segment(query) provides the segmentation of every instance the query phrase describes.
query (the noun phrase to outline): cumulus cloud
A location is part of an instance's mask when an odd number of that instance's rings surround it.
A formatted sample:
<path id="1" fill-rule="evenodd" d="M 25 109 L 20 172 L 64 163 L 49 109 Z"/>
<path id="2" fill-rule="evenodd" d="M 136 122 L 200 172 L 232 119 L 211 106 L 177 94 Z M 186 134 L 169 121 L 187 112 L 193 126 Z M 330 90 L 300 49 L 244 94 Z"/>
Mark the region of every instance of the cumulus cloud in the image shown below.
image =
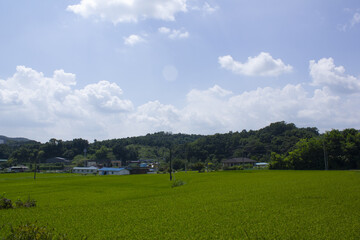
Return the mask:
<path id="1" fill-rule="evenodd" d="M 137 126 L 141 126 L 142 133 L 151 132 L 149 129 L 156 131 L 161 130 L 176 132 L 196 133 L 209 134 L 219 132 L 223 132 L 246 129 L 257 129 L 266 126 L 272 122 L 284 120 L 288 122 L 293 122 L 301 126 L 314 126 L 318 127 L 322 130 L 328 130 L 332 128 L 360 127 L 360 113 L 354 109 L 354 102 L 360 103 L 360 95 L 346 96 L 340 97 L 335 95 L 326 88 L 316 89 L 312 92 L 308 92 L 301 84 L 295 85 L 289 84 L 282 88 L 275 88 L 269 87 L 261 88 L 251 91 L 235 94 L 228 90 L 224 89 L 217 85 L 206 90 L 191 90 L 188 94 L 185 108 L 179 109 L 171 105 L 164 105 L 159 102 L 150 102 L 139 107 L 133 115 L 132 122 Z"/>
<path id="2" fill-rule="evenodd" d="M 146 133 L 150 127 L 154 131 L 159 131 L 178 128 L 177 126 L 181 125 L 181 112 L 172 105 L 168 105 L 162 104 L 158 101 L 151 101 L 138 107 L 135 113 L 131 114 L 129 117 L 131 121 L 135 123 L 135 127 L 142 130 L 143 132 L 142 134 Z"/>
<path id="3" fill-rule="evenodd" d="M 232 71 L 233 73 L 248 76 L 278 76 L 282 74 L 291 72 L 293 68 L 289 65 L 285 65 L 281 59 L 274 59 L 270 54 L 265 52 L 261 52 L 258 56 L 254 57 L 248 57 L 247 62 L 243 63 L 235 61 L 230 55 L 222 56 L 218 58 L 218 62 L 222 68 Z"/>
<path id="4" fill-rule="evenodd" d="M 360 102 L 360 93 L 354 92 L 350 94 L 338 94 L 330 88 L 333 80 L 323 80 L 323 76 L 334 76 L 336 80 L 339 74 L 347 79 L 343 69 L 332 65 L 329 59 L 322 59 L 310 66 L 310 72 L 314 70 L 314 81 L 318 84 L 311 90 L 304 84 L 293 85 L 289 84 L 280 88 L 268 87 L 259 88 L 249 91 L 235 93 L 218 85 L 205 89 L 194 89 L 188 92 L 184 106 L 180 108 L 170 104 L 165 104 L 158 101 L 150 101 L 134 108 L 131 100 L 123 99 L 123 91 L 117 84 L 105 81 L 90 84 L 75 90 L 76 75 L 58 69 L 49 77 L 33 69 L 22 66 L 17 67 L 15 74 L 4 80 L 0 80 L 0 132 L 5 135 L 16 136 L 23 136 L 45 141 L 53 137 L 64 139 L 69 139 L 80 137 L 90 139 L 105 139 L 141 135 L 151 132 L 164 131 L 204 134 L 212 134 L 218 132 L 238 131 L 244 129 L 257 129 L 276 121 L 283 121 L 292 122 L 300 126 L 315 126 L 322 130 L 351 127 L 360 128 L 360 112 L 356 109 Z"/>
<path id="5" fill-rule="evenodd" d="M 132 34 L 134 35 L 127 36 L 129 37 L 124 37 L 124 44 L 129 46 L 133 46 L 139 43 L 144 42 L 145 42 L 145 39 L 138 35 Z"/>
<path id="6" fill-rule="evenodd" d="M 116 115 L 118 119 L 126 112 L 132 111 L 133 107 L 132 102 L 122 98 L 122 90 L 117 84 L 104 81 L 88 85 L 81 89 L 74 89 L 76 83 L 74 74 L 64 72 L 64 70 L 56 70 L 52 77 L 47 77 L 42 73 L 24 66 L 18 66 L 14 75 L 6 80 L 0 80 L 0 110 L 2 114 L 0 121 L 0 132 L 5 132 L 11 130 L 19 136 L 24 136 L 28 130 L 32 134 L 28 136 L 36 138 L 39 134 L 45 136 L 58 135 L 67 137 L 78 134 L 84 134 L 84 128 L 90 127 L 92 132 L 97 129 L 101 129 L 101 126 L 106 124 L 109 119 Z M 14 124 L 14 128 L 10 127 Z"/>
<path id="7" fill-rule="evenodd" d="M 310 71 L 310 75 L 313 80 L 312 84 L 315 86 L 322 86 L 329 87 L 332 91 L 336 92 L 349 93 L 360 92 L 360 79 L 353 76 L 345 74 L 345 68 L 342 66 L 335 66 L 333 58 L 323 58 L 318 61 L 311 60 L 309 66 Z"/>
<path id="8" fill-rule="evenodd" d="M 94 16 L 103 20 L 112 22 L 115 24 L 123 22 L 137 22 L 137 21 L 149 18 L 170 21 L 174 21 L 177 13 L 187 11 L 187 0 L 112 0 L 81 0 L 81 2 L 77 4 L 68 6 L 67 10 L 86 18 Z"/>
<path id="9" fill-rule="evenodd" d="M 171 39 L 181 39 L 188 38 L 189 36 L 189 32 L 188 32 L 183 29 L 171 29 L 166 27 L 162 27 L 158 29 L 158 32 L 167 36 Z"/>

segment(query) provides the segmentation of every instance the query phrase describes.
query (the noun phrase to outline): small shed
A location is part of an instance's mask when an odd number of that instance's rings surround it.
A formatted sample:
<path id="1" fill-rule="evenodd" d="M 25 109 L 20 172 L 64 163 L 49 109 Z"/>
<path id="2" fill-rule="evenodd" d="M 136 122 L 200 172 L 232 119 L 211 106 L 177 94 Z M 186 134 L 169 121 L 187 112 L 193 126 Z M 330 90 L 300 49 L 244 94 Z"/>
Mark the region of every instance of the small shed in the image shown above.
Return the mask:
<path id="1" fill-rule="evenodd" d="M 105 167 L 100 169 L 99 170 L 99 174 L 102 175 L 129 175 L 130 173 L 130 171 L 124 168 L 111 168 Z"/>
<path id="2" fill-rule="evenodd" d="M 74 167 L 72 170 L 73 173 L 90 174 L 94 174 L 98 172 L 98 168 L 97 168 L 93 166 L 89 167 Z"/>

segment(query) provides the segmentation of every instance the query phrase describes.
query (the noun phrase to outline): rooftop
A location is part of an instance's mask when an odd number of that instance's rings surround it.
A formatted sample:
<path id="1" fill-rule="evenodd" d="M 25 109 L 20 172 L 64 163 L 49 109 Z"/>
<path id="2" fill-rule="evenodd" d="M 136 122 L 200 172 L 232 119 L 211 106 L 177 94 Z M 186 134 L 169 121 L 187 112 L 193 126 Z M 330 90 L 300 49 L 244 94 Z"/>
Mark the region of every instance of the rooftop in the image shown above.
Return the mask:
<path id="1" fill-rule="evenodd" d="M 231 159 L 224 160 L 221 162 L 226 163 L 256 163 L 257 161 L 247 158 L 233 158 Z"/>
<path id="2" fill-rule="evenodd" d="M 93 166 L 90 167 L 75 167 L 72 169 L 79 170 L 92 170 L 99 169 Z"/>
<path id="3" fill-rule="evenodd" d="M 105 167 L 98 170 L 101 171 L 120 171 L 126 169 L 124 168 L 111 168 Z"/>

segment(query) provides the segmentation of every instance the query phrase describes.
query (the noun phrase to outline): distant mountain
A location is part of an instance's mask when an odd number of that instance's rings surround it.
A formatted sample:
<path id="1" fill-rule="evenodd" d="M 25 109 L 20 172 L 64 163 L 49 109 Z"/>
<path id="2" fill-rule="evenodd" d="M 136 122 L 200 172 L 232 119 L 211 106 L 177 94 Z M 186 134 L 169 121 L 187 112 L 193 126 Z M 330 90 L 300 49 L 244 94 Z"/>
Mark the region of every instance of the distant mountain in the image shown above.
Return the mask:
<path id="1" fill-rule="evenodd" d="M 0 144 L 17 145 L 17 144 L 21 145 L 22 144 L 31 142 L 35 142 L 36 141 L 25 138 L 20 137 L 12 138 L 1 135 L 0 136 Z"/>

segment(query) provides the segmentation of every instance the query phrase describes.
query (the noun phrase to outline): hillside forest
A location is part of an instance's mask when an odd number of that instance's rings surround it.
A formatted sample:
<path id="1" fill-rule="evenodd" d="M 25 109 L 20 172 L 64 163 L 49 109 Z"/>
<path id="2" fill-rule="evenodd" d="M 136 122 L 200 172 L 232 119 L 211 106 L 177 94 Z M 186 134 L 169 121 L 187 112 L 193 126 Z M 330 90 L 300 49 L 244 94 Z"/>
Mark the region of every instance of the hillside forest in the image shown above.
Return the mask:
<path id="1" fill-rule="evenodd" d="M 71 160 L 74 165 L 79 166 L 83 165 L 84 160 L 98 159 L 103 160 L 121 160 L 125 165 L 127 161 L 142 159 L 151 159 L 161 162 L 165 169 L 171 154 L 173 169 L 179 170 L 199 164 L 205 164 L 213 169 L 220 169 L 222 160 L 232 158 L 244 157 L 253 159 L 259 162 L 270 162 L 269 169 L 360 169 L 360 131 L 355 129 L 334 130 L 319 134 L 318 129 L 313 127 L 299 128 L 292 123 L 282 122 L 273 123 L 263 129 L 237 132 L 230 132 L 222 134 L 206 135 L 173 134 L 169 132 L 160 132 L 137 137 L 132 137 L 99 141 L 95 140 L 91 143 L 87 140 L 79 138 L 68 141 L 54 138 L 45 143 L 41 143 L 23 138 L 13 139 L 0 136 L 1 141 L 0 148 L 0 159 L 8 159 L 7 163 L 2 163 L 6 167 L 12 165 L 34 163 L 34 162 L 43 163 L 49 158 L 56 157 L 61 157 Z"/>

